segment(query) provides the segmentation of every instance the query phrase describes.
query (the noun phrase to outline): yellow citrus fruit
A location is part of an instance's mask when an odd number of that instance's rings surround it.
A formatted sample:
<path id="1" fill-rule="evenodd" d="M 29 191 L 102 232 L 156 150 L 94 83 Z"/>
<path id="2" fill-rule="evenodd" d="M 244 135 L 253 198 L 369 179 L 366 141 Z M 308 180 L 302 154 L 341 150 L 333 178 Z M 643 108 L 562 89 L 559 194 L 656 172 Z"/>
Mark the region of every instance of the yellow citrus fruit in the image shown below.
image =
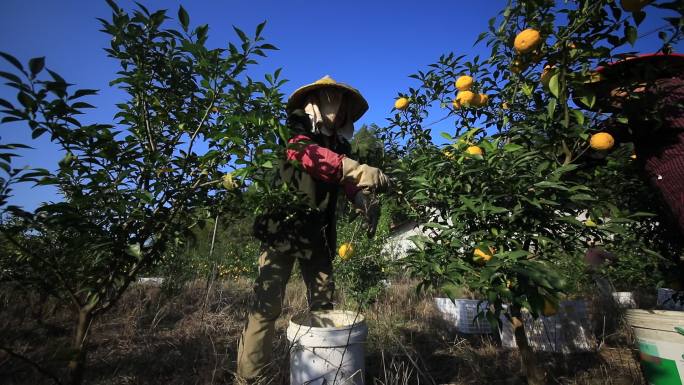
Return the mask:
<path id="1" fill-rule="evenodd" d="M 502 107 L 503 110 L 508 110 L 510 108 L 508 103 L 507 102 L 503 102 L 501 107 Z"/>
<path id="2" fill-rule="evenodd" d="M 605 132 L 601 132 L 591 136 L 590 143 L 590 147 L 595 150 L 610 150 L 614 145 L 614 139 L 611 134 Z"/>
<path id="3" fill-rule="evenodd" d="M 461 105 L 469 106 L 472 105 L 476 105 L 479 101 L 479 95 L 474 93 L 471 91 L 466 90 L 466 91 L 459 91 L 456 97 L 456 102 L 457 102 Z"/>
<path id="4" fill-rule="evenodd" d="M 522 31 L 517 35 L 514 41 L 514 47 L 516 51 L 523 54 L 531 51 L 535 49 L 541 42 L 541 36 L 539 31 L 530 28 Z"/>
<path id="5" fill-rule="evenodd" d="M 473 78 L 471 76 L 463 75 L 465 76 L 461 76 L 456 80 L 455 84 L 456 88 L 460 91 L 464 91 L 469 90 L 472 86 L 473 82 Z"/>
<path id="6" fill-rule="evenodd" d="M 488 103 L 489 99 L 489 96 L 485 94 L 479 94 L 477 100 L 478 98 L 478 106 L 484 106 Z"/>
<path id="7" fill-rule="evenodd" d="M 551 78 L 553 75 L 553 69 L 554 67 L 548 65 L 546 66 L 545 66 L 540 77 L 540 81 L 542 84 L 544 88 L 548 88 Z"/>
<path id="8" fill-rule="evenodd" d="M 403 97 L 398 99 L 395 102 L 394 107 L 399 110 L 405 110 L 408 106 L 409 105 L 409 101 L 407 98 Z"/>
<path id="9" fill-rule="evenodd" d="M 467 153 L 471 155 L 483 155 L 483 151 L 480 147 L 476 146 L 469 146 L 466 150 Z"/>
<path id="10" fill-rule="evenodd" d="M 541 313 L 545 316 L 552 316 L 558 313 L 558 309 L 556 304 L 545 298 L 544 303 L 544 307 Z"/>
<path id="11" fill-rule="evenodd" d="M 637 12 L 639 11 L 645 6 L 653 0 L 621 0 L 621 5 L 622 9 L 628 12 Z"/>
<path id="12" fill-rule="evenodd" d="M 489 253 L 488 253 L 480 248 L 479 247 L 474 250 L 473 255 L 473 259 L 476 263 L 481 264 L 483 264 L 490 260 L 495 252 L 494 248 L 490 246 L 488 249 Z"/>
<path id="13" fill-rule="evenodd" d="M 339 248 L 338 250 L 338 254 L 341 260 L 345 261 L 351 258 L 354 254 L 354 249 L 352 243 L 348 242 L 347 243 L 343 243 Z"/>
<path id="14" fill-rule="evenodd" d="M 239 187 L 237 182 L 234 178 L 231 172 L 223 175 L 222 179 L 222 183 L 223 187 L 229 190 L 231 190 L 235 189 Z"/>
<path id="15" fill-rule="evenodd" d="M 219 111 L 217 107 L 213 106 L 215 107 L 212 107 L 211 111 L 214 113 L 218 113 L 218 111 Z"/>

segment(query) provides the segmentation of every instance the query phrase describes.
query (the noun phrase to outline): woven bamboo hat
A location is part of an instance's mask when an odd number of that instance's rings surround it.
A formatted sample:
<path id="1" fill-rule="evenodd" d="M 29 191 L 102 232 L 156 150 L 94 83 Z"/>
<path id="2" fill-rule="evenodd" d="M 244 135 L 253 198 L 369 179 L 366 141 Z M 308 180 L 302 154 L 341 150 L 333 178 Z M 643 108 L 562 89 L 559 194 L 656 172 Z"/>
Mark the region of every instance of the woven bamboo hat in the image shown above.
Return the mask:
<path id="1" fill-rule="evenodd" d="M 301 87 L 294 91 L 288 100 L 286 108 L 288 113 L 299 108 L 303 108 L 308 94 L 313 91 L 325 88 L 331 88 L 343 91 L 345 98 L 345 104 L 347 107 L 349 115 L 353 122 L 357 121 L 369 108 L 368 103 L 358 90 L 346 84 L 337 82 L 328 75 L 312 83 Z"/>

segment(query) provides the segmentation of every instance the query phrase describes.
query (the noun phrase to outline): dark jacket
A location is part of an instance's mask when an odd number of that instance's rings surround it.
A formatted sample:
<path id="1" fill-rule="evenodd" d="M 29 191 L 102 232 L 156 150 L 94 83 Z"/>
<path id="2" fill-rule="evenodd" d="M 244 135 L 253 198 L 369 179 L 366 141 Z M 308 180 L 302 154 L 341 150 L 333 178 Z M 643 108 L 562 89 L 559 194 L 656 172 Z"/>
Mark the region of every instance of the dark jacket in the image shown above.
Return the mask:
<path id="1" fill-rule="evenodd" d="M 288 184 L 293 196 L 292 205 L 285 205 L 280 209 L 274 209 L 256 218 L 254 226 L 254 234 L 264 245 L 279 251 L 293 254 L 299 258 L 310 259 L 313 253 L 326 253 L 332 258 L 335 252 L 336 242 L 336 211 L 337 201 L 341 188 L 340 184 L 323 182 L 314 178 L 293 162 L 282 160 L 279 165 L 277 174 L 274 179 L 274 185 Z M 342 155 L 350 155 L 351 145 L 344 139 L 327 137 L 321 134 L 312 134 L 311 123 L 307 114 L 301 110 L 294 110 L 288 118 L 289 136 L 307 135 L 312 142 Z"/>

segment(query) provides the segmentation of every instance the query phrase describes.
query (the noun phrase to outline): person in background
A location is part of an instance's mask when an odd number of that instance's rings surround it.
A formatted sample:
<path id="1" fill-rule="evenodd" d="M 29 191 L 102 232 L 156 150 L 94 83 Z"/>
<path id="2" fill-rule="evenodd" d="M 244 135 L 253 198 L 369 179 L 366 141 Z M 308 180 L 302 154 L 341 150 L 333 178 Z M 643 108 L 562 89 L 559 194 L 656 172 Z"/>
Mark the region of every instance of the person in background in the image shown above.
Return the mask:
<path id="1" fill-rule="evenodd" d="M 592 106 L 584 106 L 594 110 L 627 118 L 626 123 L 622 123 L 614 116 L 605 122 L 604 131 L 612 135 L 616 142 L 633 142 L 637 162 L 644 172 L 650 184 L 658 193 L 667 209 L 666 215 L 684 237 L 684 54 L 647 54 L 642 56 L 629 57 L 596 69 L 597 80 L 587 84 L 588 88 L 596 97 L 596 103 Z"/>

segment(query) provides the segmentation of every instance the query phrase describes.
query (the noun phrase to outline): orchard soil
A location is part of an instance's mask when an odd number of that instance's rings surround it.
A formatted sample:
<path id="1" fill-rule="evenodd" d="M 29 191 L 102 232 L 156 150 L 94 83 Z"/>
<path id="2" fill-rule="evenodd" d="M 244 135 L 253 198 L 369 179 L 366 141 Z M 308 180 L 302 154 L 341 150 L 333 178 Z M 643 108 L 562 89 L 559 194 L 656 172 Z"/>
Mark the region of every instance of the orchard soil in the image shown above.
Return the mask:
<path id="1" fill-rule="evenodd" d="M 251 295 L 251 282 L 246 280 L 216 282 L 208 286 L 204 281 L 195 281 L 180 292 L 168 293 L 156 286 L 138 285 L 130 288 L 118 306 L 92 325 L 85 384 L 233 384 L 237 343 Z M 524 380 L 515 374 L 521 371 L 518 352 L 503 349 L 496 337 L 460 335 L 441 317 L 429 297 L 415 293 L 415 282 L 397 280 L 366 313 L 370 330 L 366 359 L 367 383 L 375 385 L 420 384 L 525 384 Z M 54 383 L 17 355 L 23 356 L 61 377 L 64 373 L 69 356 L 68 346 L 71 336 L 69 312 L 52 301 L 23 291 L 9 283 L 0 288 L 0 347 L 11 350 L 12 354 L 0 349 L 0 379 L 3 384 L 50 384 Z M 602 345 L 598 353 L 565 356 L 545 354 L 540 357 L 550 374 L 549 384 L 644 384 L 630 334 L 623 325 L 613 328 L 597 321 L 597 333 Z M 288 287 L 283 314 L 277 321 L 276 360 L 273 364 L 271 377 L 262 384 L 287 384 L 289 379 L 287 358 L 288 344 L 284 336 L 289 316 L 306 308 L 305 290 L 301 281 L 295 278 Z M 338 308 L 354 306 L 339 298 Z"/>

